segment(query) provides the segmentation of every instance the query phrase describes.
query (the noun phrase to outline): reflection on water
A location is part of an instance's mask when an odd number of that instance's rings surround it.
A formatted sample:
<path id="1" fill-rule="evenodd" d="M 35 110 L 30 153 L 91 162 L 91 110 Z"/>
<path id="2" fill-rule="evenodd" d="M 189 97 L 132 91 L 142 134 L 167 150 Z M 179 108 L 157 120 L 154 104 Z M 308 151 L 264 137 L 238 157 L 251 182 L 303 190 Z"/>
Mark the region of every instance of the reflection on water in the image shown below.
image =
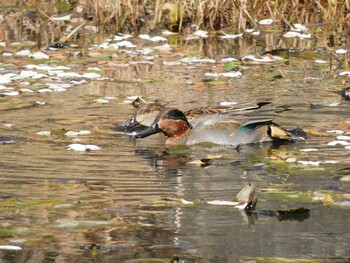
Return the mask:
<path id="1" fill-rule="evenodd" d="M 320 202 L 292 197 L 274 198 L 266 194 L 260 195 L 256 213 L 248 214 L 228 206 L 205 205 L 201 200 L 231 200 L 247 182 L 253 182 L 262 190 L 275 188 L 280 191 L 301 192 L 310 196 L 316 191 L 331 189 L 335 199 L 346 201 L 350 186 L 348 182 L 335 179 L 346 174 L 342 168 L 349 167 L 349 150 L 341 146 L 332 147 L 326 144 L 336 139 L 337 134 L 320 132 L 334 129 L 350 132 L 349 117 L 349 104 L 332 91 L 340 90 L 340 79 L 329 77 L 329 67 L 316 65 L 311 58 L 294 56 L 288 63 L 244 67 L 242 78 L 228 81 L 225 85 L 210 87 L 191 84 L 203 79 L 204 72 L 212 68 L 207 65 L 186 65 L 167 67 L 162 64 L 164 57 L 159 57 L 153 66 L 140 64 L 128 67 L 117 67 L 112 64 L 105 74 L 116 81 L 93 81 L 62 92 L 47 94 L 27 94 L 17 97 L 3 99 L 1 104 L 0 137 L 15 139 L 14 143 L 0 144 L 0 227 L 1 245 L 12 244 L 22 246 L 22 251 L 0 250 L 0 257 L 3 262 L 138 262 L 132 259 L 146 259 L 142 262 L 152 262 L 149 257 L 167 262 L 175 255 L 188 262 L 234 262 L 264 257 L 340 259 L 346 261 L 350 255 L 349 213 L 347 208 L 332 205 L 328 208 Z M 98 128 L 109 129 L 133 115 L 134 108 L 122 102 L 125 98 L 134 95 L 141 95 L 171 101 L 171 105 L 186 109 L 217 104 L 223 101 L 258 101 L 269 97 L 276 106 L 287 105 L 293 110 L 281 113 L 275 121 L 288 128 L 301 127 L 309 131 L 307 141 L 286 145 L 256 145 L 239 148 L 198 146 L 179 148 L 166 147 L 162 134 L 136 141 L 126 135 L 98 132 Z M 223 55 L 242 55 L 262 50 L 283 47 L 307 48 L 315 42 L 282 43 L 275 34 L 267 34 L 258 39 L 250 38 L 228 42 L 216 39 L 200 40 L 196 42 L 181 42 L 180 50 L 196 50 L 208 57 Z M 39 136 L 36 132 L 58 130 L 64 128 L 70 130 L 91 130 L 92 134 L 72 138 L 65 136 Z M 309 208 L 311 213 L 302 217 L 283 218 L 269 212 L 300 208 Z M 195 206 L 178 205 L 170 206 L 157 205 L 156 200 L 175 197 L 198 202 Z M 281 156 L 287 153 L 304 161 L 320 161 L 320 165 L 306 165 L 273 160 L 272 156 Z M 66 150 L 71 143 L 93 144 L 102 147 L 101 151 L 79 152 Z M 133 80 L 146 78 L 161 79 L 162 81 L 142 84 Z M 98 97 L 113 97 L 107 105 L 93 101 Z M 190 162 L 211 157 L 209 165 L 197 165 Z M 41 107 L 31 105 L 39 99 L 48 103 Z M 282 71 L 284 79 L 272 78 Z M 308 148 L 317 149 L 312 152 L 299 152 Z"/>

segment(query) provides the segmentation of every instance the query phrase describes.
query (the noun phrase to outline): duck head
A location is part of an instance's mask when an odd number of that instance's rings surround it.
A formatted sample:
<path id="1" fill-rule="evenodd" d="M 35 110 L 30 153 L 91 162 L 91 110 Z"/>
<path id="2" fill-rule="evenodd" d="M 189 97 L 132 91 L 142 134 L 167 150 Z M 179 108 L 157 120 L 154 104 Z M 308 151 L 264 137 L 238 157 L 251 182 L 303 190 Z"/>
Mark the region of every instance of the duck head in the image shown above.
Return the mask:
<path id="1" fill-rule="evenodd" d="M 181 139 L 190 132 L 191 126 L 183 112 L 177 109 L 171 109 L 167 108 L 162 110 L 154 121 L 149 128 L 134 135 L 135 138 L 144 138 L 157 133 L 162 132 L 167 138 L 167 143 L 173 143 Z"/>
<path id="2" fill-rule="evenodd" d="M 148 103 L 137 105 L 132 104 L 134 105 L 133 106 L 138 109 L 134 116 L 124 122 L 119 124 L 116 128 L 116 130 L 120 131 L 131 132 L 137 131 L 138 129 L 139 128 L 144 129 L 142 128 L 151 126 L 154 121 L 161 111 L 165 109 L 164 105 L 157 102 L 151 102 L 153 103 Z"/>

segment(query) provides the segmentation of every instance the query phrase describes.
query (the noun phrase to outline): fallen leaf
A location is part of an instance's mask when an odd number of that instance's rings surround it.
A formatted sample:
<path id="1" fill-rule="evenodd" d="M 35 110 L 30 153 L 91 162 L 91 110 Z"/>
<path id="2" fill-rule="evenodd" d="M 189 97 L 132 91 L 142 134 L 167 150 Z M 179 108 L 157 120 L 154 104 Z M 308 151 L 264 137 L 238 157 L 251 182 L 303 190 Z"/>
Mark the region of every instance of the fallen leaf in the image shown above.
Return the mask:
<path id="1" fill-rule="evenodd" d="M 323 200 L 323 204 L 328 208 L 333 202 L 334 204 L 334 201 L 330 193 L 325 193 Z"/>

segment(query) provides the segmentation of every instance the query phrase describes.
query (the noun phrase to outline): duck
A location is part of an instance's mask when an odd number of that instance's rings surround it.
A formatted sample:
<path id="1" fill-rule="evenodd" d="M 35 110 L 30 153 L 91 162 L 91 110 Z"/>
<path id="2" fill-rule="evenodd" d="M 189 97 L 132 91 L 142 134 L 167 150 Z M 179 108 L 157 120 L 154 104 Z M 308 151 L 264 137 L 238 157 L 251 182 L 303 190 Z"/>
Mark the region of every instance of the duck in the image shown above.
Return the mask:
<path id="1" fill-rule="evenodd" d="M 304 140 L 305 138 L 298 136 L 278 125 L 270 118 L 258 115 L 253 117 L 246 114 L 221 114 L 201 115 L 190 122 L 184 112 L 176 108 L 170 108 L 166 107 L 161 110 L 152 124 L 147 128 L 133 135 L 134 138 L 144 138 L 157 133 L 163 133 L 166 138 L 166 144 L 171 145 L 191 145 L 203 143 L 210 143 L 220 145 L 229 145 L 235 148 L 248 144 L 255 144 L 267 142 L 272 142 L 295 141 Z"/>
<path id="2" fill-rule="evenodd" d="M 135 114 L 132 117 L 116 126 L 114 130 L 130 133 L 141 130 L 145 128 L 150 127 L 160 112 L 165 110 L 168 105 L 157 100 L 153 102 L 146 102 L 140 97 L 139 97 L 133 101 L 132 104 L 137 110 Z M 261 108 L 261 107 L 271 103 L 270 101 L 266 100 L 255 103 L 249 102 L 231 105 L 222 105 L 202 107 L 193 108 L 183 112 L 190 123 L 197 118 L 203 115 L 216 115 L 225 113 L 236 114 L 240 114 L 254 111 Z M 289 110 L 287 109 L 283 109 L 280 111 Z"/>

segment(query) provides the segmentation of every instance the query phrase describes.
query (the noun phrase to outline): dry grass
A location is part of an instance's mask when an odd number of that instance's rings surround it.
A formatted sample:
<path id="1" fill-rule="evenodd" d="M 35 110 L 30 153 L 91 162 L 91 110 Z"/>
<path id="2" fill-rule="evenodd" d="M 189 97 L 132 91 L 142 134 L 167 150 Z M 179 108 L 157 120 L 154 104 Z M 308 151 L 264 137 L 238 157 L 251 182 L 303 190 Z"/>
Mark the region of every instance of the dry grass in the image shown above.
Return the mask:
<path id="1" fill-rule="evenodd" d="M 330 29 L 335 28 L 339 25 L 346 23 L 350 15 L 350 5 L 349 0 L 316 0 L 312 1 L 304 0 L 194 0 L 171 0 L 167 2 L 164 0 L 101 0 L 97 1 L 93 0 L 80 0 L 94 13 L 98 27 L 102 30 L 107 30 L 112 29 L 118 31 L 136 31 L 143 27 L 150 29 L 167 26 L 174 30 L 181 29 L 189 25 L 194 25 L 198 28 L 207 29 L 217 29 L 229 27 L 238 32 L 244 30 L 247 26 L 256 27 L 257 25 L 256 21 L 265 18 L 271 18 L 278 23 L 289 26 L 290 24 L 297 23 L 305 24 L 314 23 L 325 24 Z M 174 17 L 169 17 L 172 11 L 161 8 L 167 3 L 171 3 L 178 7 L 181 15 L 174 21 Z"/>

